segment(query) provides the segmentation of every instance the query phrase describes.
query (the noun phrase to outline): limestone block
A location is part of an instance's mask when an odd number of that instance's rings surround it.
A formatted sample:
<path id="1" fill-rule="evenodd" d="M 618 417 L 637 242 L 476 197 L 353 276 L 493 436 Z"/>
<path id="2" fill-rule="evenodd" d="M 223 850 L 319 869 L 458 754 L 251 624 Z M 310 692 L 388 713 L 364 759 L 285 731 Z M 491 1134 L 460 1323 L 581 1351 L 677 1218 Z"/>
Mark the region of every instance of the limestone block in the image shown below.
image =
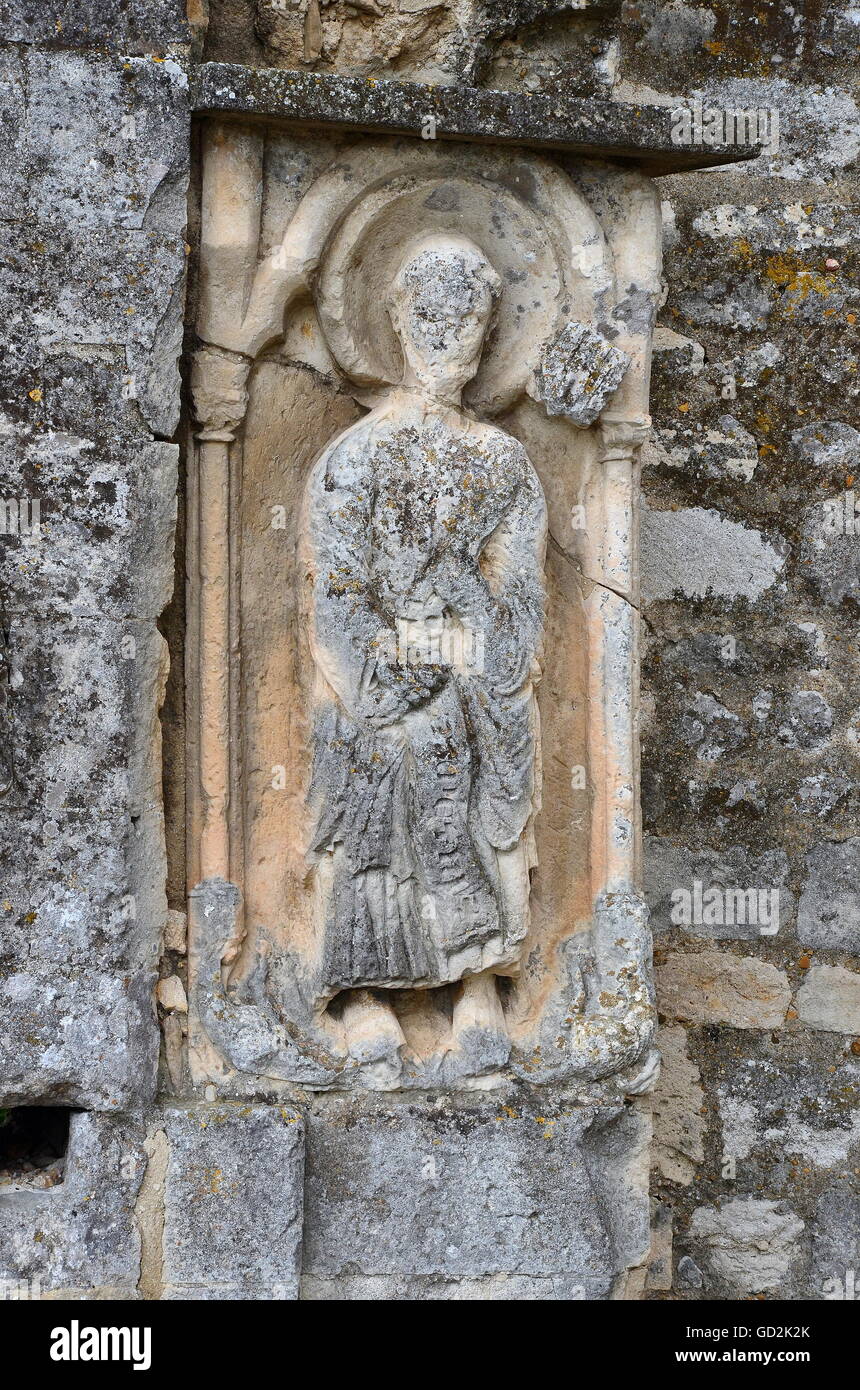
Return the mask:
<path id="1" fill-rule="evenodd" d="M 797 935 L 804 945 L 860 953 L 860 838 L 856 837 L 842 842 L 825 841 L 814 846 L 806 856 L 806 873 L 798 906 Z"/>
<path id="2" fill-rule="evenodd" d="M 165 1010 L 187 1013 L 187 999 L 184 987 L 178 976 L 172 975 L 161 979 L 156 987 L 156 997 L 159 1003 Z"/>
<path id="3" fill-rule="evenodd" d="M 0 586 L 7 611 L 25 605 L 31 614 L 66 613 L 74 617 L 149 618 L 154 622 L 169 600 L 175 582 L 173 553 L 179 449 L 175 445 L 137 439 L 122 456 L 115 448 L 108 453 L 80 434 L 34 431 L 9 444 L 5 458 L 5 495 L 17 509 L 17 531 L 0 553 Z"/>
<path id="4" fill-rule="evenodd" d="M 652 1098 L 654 1118 L 654 1160 L 658 1169 L 667 1180 L 689 1184 L 695 1178 L 696 1165 L 704 1161 L 704 1140 L 706 1124 L 703 1114 L 704 1095 L 699 1067 L 688 1057 L 686 1029 L 673 1025 L 662 1030 L 658 1033 L 658 1043 L 662 1059 L 661 1074 Z"/>
<path id="5" fill-rule="evenodd" d="M 818 1199 L 812 1224 L 812 1265 L 809 1283 L 810 1297 L 838 1301 L 857 1301 L 860 1290 L 860 1196 L 844 1185 L 829 1187 Z"/>
<path id="6" fill-rule="evenodd" d="M 788 1275 L 793 1262 L 800 1254 L 798 1242 L 804 1228 L 804 1222 L 783 1204 L 773 1201 L 737 1196 L 719 1207 L 701 1207 L 694 1211 L 690 1225 L 690 1235 L 712 1280 L 735 1295 L 755 1293 L 780 1288 Z"/>
<path id="7" fill-rule="evenodd" d="M 140 1241 L 135 1219 L 135 1205 L 146 1166 L 142 1125 L 135 1120 L 83 1113 L 71 1115 L 64 1181 L 46 1192 L 0 1186 L 0 1281 L 30 1281 L 38 1297 L 136 1299 L 140 1269 Z"/>
<path id="8" fill-rule="evenodd" d="M 180 954 L 184 954 L 186 950 L 187 938 L 187 913 L 172 909 L 168 911 L 165 925 L 164 940 L 164 950 L 175 951 Z"/>
<path id="9" fill-rule="evenodd" d="M 17 370 L 22 371 L 35 350 L 42 356 L 61 350 L 69 353 L 83 347 L 123 347 L 126 357 L 123 386 L 136 401 L 146 423 L 158 433 L 170 436 L 177 426 L 179 405 L 178 361 L 182 340 L 186 255 L 183 237 L 142 230 L 115 229 L 109 236 L 94 237 L 83 227 L 77 232 L 59 232 L 47 225 L 20 227 L 2 223 L 0 230 L 6 281 L 0 289 L 18 302 L 10 323 L 12 344 L 20 342 L 26 355 Z M 21 305 L 20 283 L 28 284 L 27 302 Z"/>
<path id="10" fill-rule="evenodd" d="M 622 1106 L 580 1110 L 549 1094 L 535 1099 L 518 1090 L 490 1097 L 368 1107 L 330 1096 L 308 1118 L 307 1218 L 303 1269 L 311 1297 L 329 1296 L 326 1290 L 339 1289 L 338 1297 L 388 1296 L 395 1287 L 415 1299 L 435 1285 L 437 1297 L 458 1297 L 461 1280 L 467 1290 L 524 1286 L 534 1298 L 606 1298 L 627 1267 L 644 1259 L 649 1244 L 647 1186 L 642 1161 L 643 1131 L 636 1112 Z"/>
<path id="11" fill-rule="evenodd" d="M 304 1127 L 297 1112 L 283 1107 L 202 1106 L 190 1109 L 167 1107 L 162 1116 L 170 1153 L 164 1180 L 163 1297 L 170 1299 L 295 1299 L 298 1295 L 303 1203 Z"/>
<path id="12" fill-rule="evenodd" d="M 792 993 L 786 975 L 768 962 L 749 957 L 739 958 L 726 953 L 701 952 L 689 955 L 674 955 L 656 972 L 658 1009 L 668 1017 L 687 1020 L 694 1023 L 725 1023 L 738 1028 L 774 1028 L 783 1024 Z"/>
<path id="13" fill-rule="evenodd" d="M 189 161 L 187 76 L 175 58 L 155 61 L 150 57 L 105 58 L 79 53 L 32 50 L 25 57 L 25 79 L 28 95 L 23 155 L 29 175 L 28 212 L 35 222 L 72 228 L 119 226 L 181 234 L 185 224 Z"/>
<path id="14" fill-rule="evenodd" d="M 747 1035 L 733 1058 L 721 1061 L 717 1096 L 720 1122 L 722 1155 L 736 1159 L 737 1167 L 747 1180 L 758 1171 L 762 1180 L 772 1183 L 775 1165 L 808 1172 L 814 1168 L 850 1174 L 851 1154 L 860 1140 L 860 1118 L 855 1099 L 860 1081 L 860 1060 L 846 1049 L 843 1037 L 824 1033 L 813 1035 L 806 1031 L 782 1035 L 777 1048 L 767 1035 Z"/>
<path id="15" fill-rule="evenodd" d="M 659 599 L 672 598 L 677 592 L 686 597 L 703 597 L 707 594 L 729 598 L 744 596 L 754 601 L 775 583 L 785 563 L 786 555 L 759 532 L 722 516 L 716 510 L 697 507 L 673 511 L 652 509 L 644 505 L 642 512 L 642 579 L 643 601 L 647 604 Z"/>
<path id="16" fill-rule="evenodd" d="M 109 1110 L 147 1101 L 154 1091 L 157 1038 L 152 999 L 157 952 L 166 910 L 157 711 L 165 675 L 163 638 L 147 624 L 92 618 L 60 621 L 12 620 L 10 633 L 14 726 L 12 760 L 19 787 L 15 803 L 4 805 L 0 819 L 5 869 L 0 922 L 6 966 L 0 988 L 1 1102 L 55 1100 Z"/>
<path id="17" fill-rule="evenodd" d="M 754 855 L 738 844 L 721 850 L 691 848 L 662 837 L 646 835 L 644 846 L 645 895 L 650 911 L 650 921 L 655 937 L 667 933 L 720 940 L 756 940 L 783 932 L 793 917 L 794 897 L 787 885 L 789 865 L 785 851 L 776 850 Z"/>
<path id="18" fill-rule="evenodd" d="M 860 553 L 855 532 L 840 533 L 840 521 L 843 526 L 847 509 L 849 523 L 856 526 L 853 498 L 846 507 L 846 499 L 835 492 L 815 502 L 804 514 L 804 536 L 801 561 L 808 581 L 822 603 L 838 610 L 844 605 L 856 603 L 860 597 Z M 828 427 L 823 421 L 817 428 L 827 431 Z M 826 459 L 832 465 L 836 460 Z"/>
<path id="19" fill-rule="evenodd" d="M 860 1035 L 860 974 L 839 966 L 816 965 L 809 970 L 797 997 L 797 1009 L 801 1021 L 814 1028 L 828 1031 Z"/>

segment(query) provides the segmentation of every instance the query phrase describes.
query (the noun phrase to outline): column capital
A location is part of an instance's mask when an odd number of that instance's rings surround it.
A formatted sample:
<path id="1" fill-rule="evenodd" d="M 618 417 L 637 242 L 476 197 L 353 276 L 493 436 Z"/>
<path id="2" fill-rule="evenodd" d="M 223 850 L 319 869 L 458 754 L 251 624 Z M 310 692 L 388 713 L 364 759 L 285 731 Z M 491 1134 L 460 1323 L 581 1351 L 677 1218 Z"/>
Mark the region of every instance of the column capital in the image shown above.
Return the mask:
<path id="1" fill-rule="evenodd" d="M 601 416 L 599 423 L 604 459 L 618 459 L 629 458 L 635 450 L 643 444 L 649 436 L 651 428 L 651 416 L 635 418 L 614 418 L 610 416 Z"/>

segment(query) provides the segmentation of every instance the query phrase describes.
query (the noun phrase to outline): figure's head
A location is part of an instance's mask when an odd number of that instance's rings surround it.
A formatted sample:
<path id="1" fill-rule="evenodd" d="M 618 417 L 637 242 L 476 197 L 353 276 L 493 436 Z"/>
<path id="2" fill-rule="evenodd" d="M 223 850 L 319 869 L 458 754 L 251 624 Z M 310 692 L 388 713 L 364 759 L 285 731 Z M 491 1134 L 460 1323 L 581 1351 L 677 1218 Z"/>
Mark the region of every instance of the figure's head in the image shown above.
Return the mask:
<path id="1" fill-rule="evenodd" d="M 464 385 L 475 375 L 488 326 L 502 286 L 498 276 L 484 253 L 468 239 L 452 235 L 429 236 L 411 248 L 394 279 L 389 307 L 392 322 L 402 344 L 408 380 L 412 380 L 444 399 L 457 400 Z"/>

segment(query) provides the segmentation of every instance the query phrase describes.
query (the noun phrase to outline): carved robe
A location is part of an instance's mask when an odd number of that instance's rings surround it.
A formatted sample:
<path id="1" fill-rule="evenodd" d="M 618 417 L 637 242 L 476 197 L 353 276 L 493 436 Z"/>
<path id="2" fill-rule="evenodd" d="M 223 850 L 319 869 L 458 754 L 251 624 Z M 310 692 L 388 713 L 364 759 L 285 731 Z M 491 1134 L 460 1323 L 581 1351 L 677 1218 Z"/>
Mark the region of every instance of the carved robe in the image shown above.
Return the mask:
<path id="1" fill-rule="evenodd" d="M 529 870 L 535 862 L 532 828 L 540 793 L 538 714 L 535 697 L 544 603 L 545 502 L 539 480 L 521 444 L 504 433 L 403 389 L 329 446 L 312 472 L 307 501 L 305 536 L 312 585 L 310 637 L 317 674 L 314 763 L 310 797 L 315 820 L 311 849 L 316 868 L 323 932 L 319 984 L 321 999 L 353 986 L 432 987 L 487 968 L 513 968 L 528 925 Z"/>

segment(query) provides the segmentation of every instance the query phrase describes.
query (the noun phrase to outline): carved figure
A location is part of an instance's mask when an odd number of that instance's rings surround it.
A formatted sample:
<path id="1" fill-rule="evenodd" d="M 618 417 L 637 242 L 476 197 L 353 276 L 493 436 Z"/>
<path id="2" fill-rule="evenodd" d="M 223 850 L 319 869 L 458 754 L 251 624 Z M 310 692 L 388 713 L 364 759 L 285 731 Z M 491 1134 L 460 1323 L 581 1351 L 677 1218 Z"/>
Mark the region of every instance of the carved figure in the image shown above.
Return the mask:
<path id="1" fill-rule="evenodd" d="M 468 977 L 494 1013 L 495 974 L 514 973 L 529 917 L 529 874 L 535 860 L 532 824 L 540 802 L 539 732 L 536 699 L 543 617 L 546 510 L 540 482 L 520 442 L 463 412 L 461 390 L 475 374 L 501 285 L 484 253 L 463 237 L 426 236 L 408 250 L 393 284 L 389 310 L 404 356 L 403 384 L 325 450 L 310 477 L 304 533 L 312 582 L 310 636 L 317 676 L 314 769 L 310 795 L 316 818 L 311 848 L 319 892 L 322 937 L 318 989 L 321 1000 L 357 988 L 433 987 Z"/>

